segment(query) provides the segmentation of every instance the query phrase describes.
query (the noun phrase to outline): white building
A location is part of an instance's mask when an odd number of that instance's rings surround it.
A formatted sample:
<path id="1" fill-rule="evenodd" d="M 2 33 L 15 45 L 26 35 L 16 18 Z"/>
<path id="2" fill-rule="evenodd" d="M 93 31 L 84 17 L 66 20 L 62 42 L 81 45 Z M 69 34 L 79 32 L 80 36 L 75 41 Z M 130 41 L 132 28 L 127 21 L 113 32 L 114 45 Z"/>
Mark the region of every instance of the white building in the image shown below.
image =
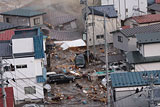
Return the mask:
<path id="1" fill-rule="evenodd" d="M 125 20 L 125 19 L 133 16 L 137 16 L 145 14 L 147 14 L 147 0 L 101 0 L 101 5 L 114 5 L 114 6 L 118 13 L 118 15 L 121 20 Z"/>
<path id="2" fill-rule="evenodd" d="M 29 99 L 33 100 L 42 99 L 44 98 L 43 86 L 43 82 L 45 82 L 45 70 L 44 63 L 45 53 L 44 55 L 45 48 L 44 43 L 43 36 L 40 32 L 40 30 L 36 28 L 36 29 L 25 30 L 15 31 L 15 35 L 12 38 L 12 43 L 9 42 L 5 44 L 5 46 L 6 46 L 4 50 L 6 53 L 6 55 L 1 56 L 3 57 L 3 61 L 4 63 L 6 62 L 9 64 L 4 67 L 5 71 L 4 75 L 6 79 L 7 78 L 8 78 L 9 84 L 7 85 L 14 88 L 14 93 L 15 101 L 21 101 Z M 0 43 L 0 45 L 4 45 L 3 43 Z"/>

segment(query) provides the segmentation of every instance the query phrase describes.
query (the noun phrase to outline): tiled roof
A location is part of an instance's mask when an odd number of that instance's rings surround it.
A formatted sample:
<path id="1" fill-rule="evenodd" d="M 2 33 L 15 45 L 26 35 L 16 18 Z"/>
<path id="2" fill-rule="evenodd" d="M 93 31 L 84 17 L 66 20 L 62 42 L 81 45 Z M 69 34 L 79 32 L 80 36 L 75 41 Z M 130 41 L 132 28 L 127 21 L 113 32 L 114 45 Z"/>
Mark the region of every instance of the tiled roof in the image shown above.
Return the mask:
<path id="1" fill-rule="evenodd" d="M 133 52 L 128 52 L 126 55 L 126 57 L 128 61 L 128 63 L 133 64 L 138 64 L 145 63 L 158 62 L 160 61 L 160 56 L 147 57 L 143 57 L 142 54 L 141 55 L 139 51 L 131 51 Z"/>
<path id="2" fill-rule="evenodd" d="M 138 41 L 136 42 L 144 44 L 147 43 L 160 43 L 160 32 L 154 32 L 152 33 L 147 33 L 141 34 L 137 34 L 136 37 Z"/>
<path id="3" fill-rule="evenodd" d="M 10 44 L 10 41 L 0 41 L 0 57 L 11 57 L 12 55 L 12 48 Z"/>
<path id="4" fill-rule="evenodd" d="M 155 4 L 148 6 L 148 9 L 156 11 L 160 11 L 160 4 L 156 4 L 155 2 Z"/>
<path id="5" fill-rule="evenodd" d="M 15 34 L 13 28 L 12 30 L 8 30 L 1 32 L 0 33 L 0 41 L 5 40 L 10 40 L 14 34 Z"/>
<path id="6" fill-rule="evenodd" d="M 134 36 L 136 34 L 147 33 L 156 32 L 160 31 L 160 24 L 153 24 L 153 25 L 138 27 L 131 28 L 127 29 L 124 29 L 116 31 L 114 32 L 120 32 L 126 36 L 129 37 Z"/>
<path id="7" fill-rule="evenodd" d="M 147 23 L 160 22 L 160 14 L 147 14 L 149 15 L 137 16 L 133 17 L 133 18 L 137 23 L 142 24 Z"/>
<path id="8" fill-rule="evenodd" d="M 19 27 L 8 23 L 2 22 L 0 22 L 0 31 L 2 31 L 15 28 L 17 27 Z"/>
<path id="9" fill-rule="evenodd" d="M 94 14 L 97 15 L 104 16 L 104 12 L 106 16 L 106 17 L 110 18 L 114 18 L 118 17 L 117 14 L 117 13 L 113 5 L 105 5 L 101 6 L 89 6 L 89 10 L 90 10 L 89 14 L 92 14 L 92 8 L 94 10 Z"/>
<path id="10" fill-rule="evenodd" d="M 131 87 L 141 86 L 145 86 L 149 84 L 147 80 L 143 78 L 143 74 L 147 74 L 149 77 L 152 73 L 152 75 L 156 76 L 158 73 L 159 75 L 160 76 L 160 71 L 144 71 L 142 72 L 134 72 L 118 73 L 112 73 L 111 75 L 111 79 L 112 87 L 116 88 Z M 159 77 L 157 81 L 154 83 L 159 85 L 160 83 L 160 77 Z"/>
<path id="11" fill-rule="evenodd" d="M 20 8 L 12 10 L 6 12 L 0 13 L 2 15 L 6 15 L 17 16 L 30 17 L 41 15 L 46 14 L 43 12 L 41 12 L 33 10 L 23 8 Z"/>
<path id="12" fill-rule="evenodd" d="M 57 40 L 60 41 L 68 41 L 80 39 L 82 38 L 82 34 L 76 31 L 58 31 L 52 30 L 50 33 L 51 39 Z"/>

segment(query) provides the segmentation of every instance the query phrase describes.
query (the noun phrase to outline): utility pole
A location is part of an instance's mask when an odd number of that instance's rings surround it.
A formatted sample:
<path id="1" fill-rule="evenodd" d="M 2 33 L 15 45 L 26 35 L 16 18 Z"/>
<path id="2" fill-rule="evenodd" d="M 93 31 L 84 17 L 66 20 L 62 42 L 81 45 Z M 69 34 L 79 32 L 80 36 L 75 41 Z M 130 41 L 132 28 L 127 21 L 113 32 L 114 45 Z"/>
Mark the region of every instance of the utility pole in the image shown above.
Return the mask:
<path id="1" fill-rule="evenodd" d="M 4 87 L 4 80 L 3 75 L 4 73 L 2 61 L 2 57 L 0 57 L 0 67 L 1 81 L 2 91 L 3 103 L 3 107 L 7 107 L 6 100 L 6 93 Z"/>
<path id="2" fill-rule="evenodd" d="M 95 42 L 95 32 L 94 34 L 95 30 L 94 28 L 95 26 L 95 19 L 93 5 L 94 7 L 94 0 L 93 0 L 92 13 L 92 23 L 93 35 L 93 52 L 95 57 L 96 55 Z"/>
<path id="3" fill-rule="evenodd" d="M 105 45 L 105 52 L 106 60 L 105 58 L 106 66 L 106 73 L 107 87 L 107 107 L 110 107 L 110 102 L 111 104 L 110 97 L 110 93 L 109 80 L 108 67 L 108 46 L 107 41 L 106 28 L 106 15 L 104 11 L 104 31 Z"/>

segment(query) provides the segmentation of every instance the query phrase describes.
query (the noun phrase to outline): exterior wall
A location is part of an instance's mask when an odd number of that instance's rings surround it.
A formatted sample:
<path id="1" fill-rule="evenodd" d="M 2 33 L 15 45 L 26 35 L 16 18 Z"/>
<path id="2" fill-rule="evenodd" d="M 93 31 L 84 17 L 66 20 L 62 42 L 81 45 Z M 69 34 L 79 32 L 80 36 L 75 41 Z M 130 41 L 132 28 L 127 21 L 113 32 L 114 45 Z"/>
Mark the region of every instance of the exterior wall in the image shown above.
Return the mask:
<path id="1" fill-rule="evenodd" d="M 21 39 L 13 39 L 12 42 L 13 47 L 12 47 L 14 55 L 16 53 L 21 53 L 34 52 L 33 38 L 23 38 Z"/>
<path id="2" fill-rule="evenodd" d="M 137 26 L 146 26 L 156 24 L 160 23 L 160 22 L 154 22 L 156 23 L 152 23 L 140 24 Z"/>
<path id="3" fill-rule="evenodd" d="M 33 26 L 38 26 L 34 24 L 34 19 L 39 18 L 40 18 L 40 24 L 37 25 L 42 25 L 43 23 L 43 16 L 41 15 L 39 16 L 31 17 L 30 20 L 30 24 L 31 28 Z"/>
<path id="4" fill-rule="evenodd" d="M 147 71 L 160 70 L 160 65 L 159 67 L 160 63 L 160 62 L 154 62 L 156 63 L 151 63 L 137 64 L 135 66 L 135 71 Z"/>
<path id="5" fill-rule="evenodd" d="M 42 68 L 43 66 L 41 64 L 41 59 L 36 59 L 35 61 L 34 57 L 29 57 L 27 58 L 22 58 L 10 59 L 6 60 L 8 63 L 14 65 L 14 64 L 19 65 L 27 65 L 27 68 L 22 68 L 18 69 L 17 67 L 16 71 L 6 71 L 4 74 L 5 77 L 9 78 L 9 83 L 10 82 L 9 86 L 13 86 L 14 90 L 14 95 L 16 100 L 24 100 L 26 98 L 36 99 L 39 98 L 44 98 L 43 89 L 43 84 L 39 83 L 36 82 L 36 76 L 42 75 Z M 24 87 L 28 87 L 29 86 L 36 86 L 36 94 L 32 95 L 25 95 L 24 91 Z M 16 82 L 14 82 L 11 80 L 10 79 L 11 79 L 14 78 Z M 16 84 L 17 82 L 17 86 Z M 18 87 L 18 91 L 17 89 Z M 38 97 L 35 97 L 36 96 Z"/>
<path id="6" fill-rule="evenodd" d="M 142 15 L 142 14 L 143 13 L 134 10 L 134 9 L 138 9 L 138 7 L 140 11 L 144 12 L 143 14 L 148 14 L 147 13 L 147 0 L 131 0 L 133 1 L 129 0 L 101 0 L 101 5 L 113 5 L 114 3 L 115 8 L 119 14 L 119 18 L 122 20 L 123 20 L 129 17 L 135 16 Z"/>
<path id="7" fill-rule="evenodd" d="M 13 16 L 3 16 L 3 20 L 5 23 L 6 21 L 7 23 L 6 18 L 8 18 L 12 21 L 9 23 L 16 25 L 26 26 L 30 26 L 29 18 L 25 17 Z"/>
<path id="8" fill-rule="evenodd" d="M 113 44 L 115 48 L 125 51 L 128 51 L 129 50 L 128 45 L 128 38 L 126 38 L 123 34 L 119 33 L 114 33 L 113 38 Z M 121 36 L 123 38 L 123 42 L 119 42 L 118 40 L 118 36 Z"/>
<path id="9" fill-rule="evenodd" d="M 159 46 L 160 48 L 160 43 L 153 43 L 151 44 L 144 44 L 144 57 L 158 56 L 160 56 L 160 50 Z"/>
<path id="10" fill-rule="evenodd" d="M 138 40 L 134 37 L 130 37 L 128 43 L 128 51 L 136 51 L 137 49 L 137 45 L 136 47 L 137 41 Z"/>
<path id="11" fill-rule="evenodd" d="M 95 37 L 98 35 L 104 35 L 104 17 L 102 16 L 95 16 L 95 23 L 94 32 L 95 44 L 97 45 L 104 44 L 104 38 L 98 39 Z M 106 24 L 107 42 L 109 43 L 113 43 L 113 38 L 112 34 L 109 33 L 116 30 L 117 30 L 117 18 L 106 18 Z M 88 27 L 88 39 L 90 47 L 92 44 L 93 46 L 93 29 L 92 25 Z M 88 20 L 89 25 L 91 22 L 92 24 L 92 15 L 89 15 Z"/>

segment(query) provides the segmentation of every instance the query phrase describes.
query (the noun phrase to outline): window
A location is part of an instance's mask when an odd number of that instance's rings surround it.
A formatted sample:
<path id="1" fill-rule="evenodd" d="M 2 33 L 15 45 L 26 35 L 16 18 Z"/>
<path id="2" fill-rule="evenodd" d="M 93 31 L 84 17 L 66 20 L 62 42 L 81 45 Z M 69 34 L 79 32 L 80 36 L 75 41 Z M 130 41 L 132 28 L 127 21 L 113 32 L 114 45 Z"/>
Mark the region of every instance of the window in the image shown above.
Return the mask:
<path id="1" fill-rule="evenodd" d="M 34 25 L 36 25 L 40 24 L 40 18 L 35 18 L 34 21 Z"/>
<path id="2" fill-rule="evenodd" d="M 97 34 L 96 39 L 104 39 L 104 35 L 98 35 Z"/>
<path id="3" fill-rule="evenodd" d="M 19 69 L 23 68 L 27 68 L 27 65 L 16 65 L 16 68 Z"/>
<path id="4" fill-rule="evenodd" d="M 123 37 L 122 36 L 118 36 L 118 40 L 119 42 L 123 42 Z"/>
<path id="5" fill-rule="evenodd" d="M 36 87 L 34 86 L 30 86 L 28 87 L 24 87 L 25 94 L 36 94 Z"/>
<path id="6" fill-rule="evenodd" d="M 11 23 L 11 19 L 7 17 L 6 20 L 7 23 Z"/>
<path id="7" fill-rule="evenodd" d="M 15 69 L 14 65 L 10 64 L 10 66 L 5 66 L 4 69 L 6 71 L 15 71 Z"/>

